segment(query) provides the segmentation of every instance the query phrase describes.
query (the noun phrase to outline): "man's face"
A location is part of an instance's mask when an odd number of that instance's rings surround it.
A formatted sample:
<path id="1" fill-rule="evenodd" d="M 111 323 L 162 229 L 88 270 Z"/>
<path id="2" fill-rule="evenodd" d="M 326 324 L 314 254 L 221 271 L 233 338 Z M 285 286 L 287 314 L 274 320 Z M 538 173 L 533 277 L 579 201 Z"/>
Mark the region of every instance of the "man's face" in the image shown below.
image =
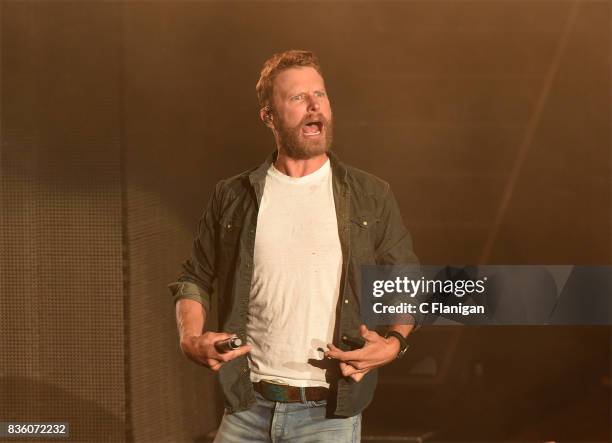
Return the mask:
<path id="1" fill-rule="evenodd" d="M 294 159 L 307 159 L 327 152 L 330 148 L 333 136 L 332 115 L 330 104 L 325 88 L 324 81 L 320 74 L 312 67 L 297 67 L 287 69 L 279 73 L 275 78 L 273 83 L 272 108 L 272 123 L 278 143 L 285 154 Z"/>

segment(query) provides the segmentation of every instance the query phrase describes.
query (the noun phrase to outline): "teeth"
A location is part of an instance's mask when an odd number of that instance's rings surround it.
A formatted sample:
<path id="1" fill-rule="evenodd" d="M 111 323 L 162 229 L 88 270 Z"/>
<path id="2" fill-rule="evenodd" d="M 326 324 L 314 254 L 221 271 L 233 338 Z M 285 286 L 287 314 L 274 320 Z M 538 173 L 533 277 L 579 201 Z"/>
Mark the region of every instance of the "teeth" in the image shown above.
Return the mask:
<path id="1" fill-rule="evenodd" d="M 311 136 L 320 134 L 320 131 L 316 131 L 318 132 L 309 133 L 305 133 L 306 136 Z"/>

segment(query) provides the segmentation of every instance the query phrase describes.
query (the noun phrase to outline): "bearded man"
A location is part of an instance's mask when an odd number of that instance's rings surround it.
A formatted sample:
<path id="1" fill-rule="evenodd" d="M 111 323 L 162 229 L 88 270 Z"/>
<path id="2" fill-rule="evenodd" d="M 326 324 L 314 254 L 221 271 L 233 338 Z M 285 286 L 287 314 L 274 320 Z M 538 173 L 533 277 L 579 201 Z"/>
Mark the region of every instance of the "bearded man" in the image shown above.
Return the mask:
<path id="1" fill-rule="evenodd" d="M 275 136 L 276 150 L 258 167 L 218 183 L 199 224 L 190 258 L 184 263 L 181 277 L 169 286 L 174 294 L 181 349 L 188 358 L 218 373 L 227 406 L 215 442 L 323 441 L 348 442 L 360 441 L 361 413 L 372 400 L 377 380 L 376 368 L 391 362 L 407 349 L 406 338 L 414 324 L 392 325 L 384 337 L 363 325 L 358 292 L 361 264 L 418 264 L 395 200 L 387 182 L 343 163 L 331 151 L 333 136 L 332 112 L 320 65 L 311 51 L 292 50 L 273 55 L 264 65 L 256 89 L 260 105 L 260 118 Z M 205 329 L 215 279 L 218 287 L 219 333 Z M 215 344 L 234 336 L 244 345 L 224 353 Z M 363 342 L 357 347 L 355 337 Z"/>

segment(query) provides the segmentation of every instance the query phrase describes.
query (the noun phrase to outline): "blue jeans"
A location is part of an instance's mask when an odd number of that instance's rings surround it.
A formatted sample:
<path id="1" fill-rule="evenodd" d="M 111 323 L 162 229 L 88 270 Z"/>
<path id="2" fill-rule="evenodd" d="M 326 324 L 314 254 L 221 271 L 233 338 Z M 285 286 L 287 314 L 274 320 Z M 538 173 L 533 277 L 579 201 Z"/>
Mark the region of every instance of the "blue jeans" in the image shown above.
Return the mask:
<path id="1" fill-rule="evenodd" d="M 326 401 L 311 401 L 286 403 L 269 401 L 256 391 L 256 403 L 248 410 L 231 414 L 225 413 L 214 441 L 216 443 L 267 442 L 315 443 L 319 442 L 352 443 L 361 441 L 361 414 L 347 418 L 326 418 Z"/>

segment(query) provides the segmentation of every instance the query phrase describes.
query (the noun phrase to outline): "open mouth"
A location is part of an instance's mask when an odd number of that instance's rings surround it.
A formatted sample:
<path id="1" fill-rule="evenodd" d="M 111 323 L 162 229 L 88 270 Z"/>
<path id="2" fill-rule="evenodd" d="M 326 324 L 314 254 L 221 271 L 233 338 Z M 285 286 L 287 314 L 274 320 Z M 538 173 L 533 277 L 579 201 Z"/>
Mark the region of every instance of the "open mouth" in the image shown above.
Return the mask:
<path id="1" fill-rule="evenodd" d="M 319 135 L 322 131 L 323 127 L 323 123 L 320 121 L 309 121 L 311 122 L 307 122 L 302 128 L 302 131 L 305 136 L 314 136 Z"/>

